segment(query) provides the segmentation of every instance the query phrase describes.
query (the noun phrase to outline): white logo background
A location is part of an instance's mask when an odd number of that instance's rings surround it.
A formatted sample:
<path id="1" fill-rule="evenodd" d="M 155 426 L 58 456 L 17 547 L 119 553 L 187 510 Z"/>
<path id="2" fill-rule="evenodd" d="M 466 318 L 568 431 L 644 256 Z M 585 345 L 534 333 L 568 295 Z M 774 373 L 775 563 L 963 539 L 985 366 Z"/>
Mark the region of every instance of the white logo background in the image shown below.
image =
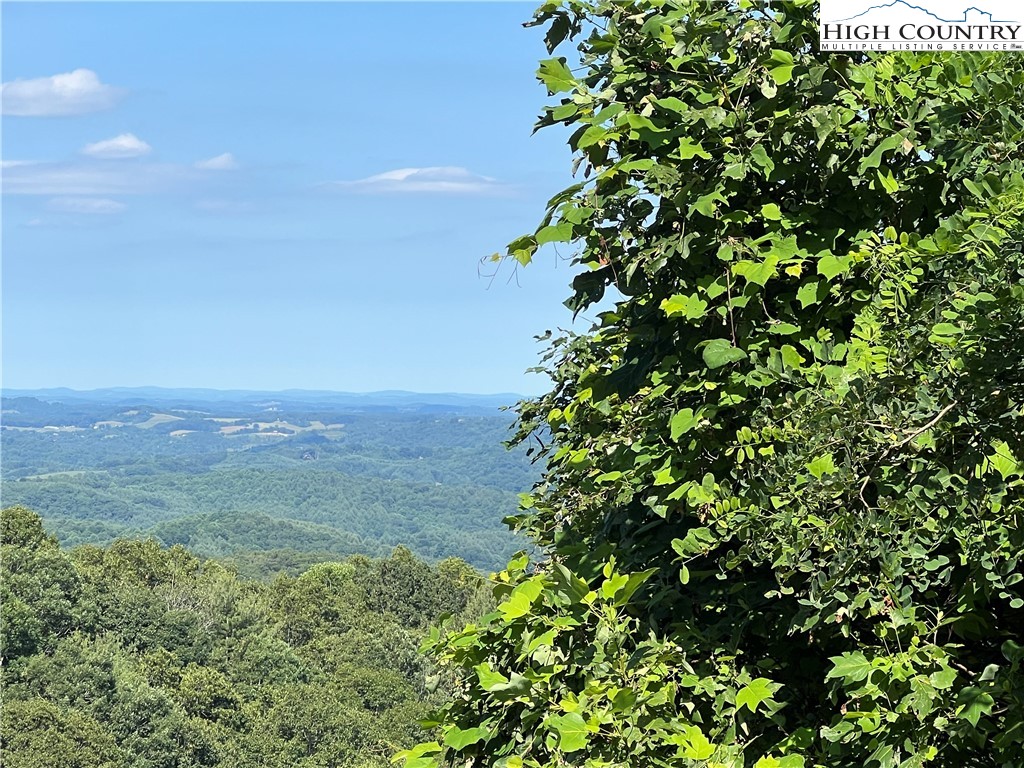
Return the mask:
<path id="1" fill-rule="evenodd" d="M 1024 50 L 1024 0 L 820 0 L 820 38 L 823 50 L 900 49 L 974 50 Z M 878 34 L 884 28 L 888 29 L 889 35 Z"/>

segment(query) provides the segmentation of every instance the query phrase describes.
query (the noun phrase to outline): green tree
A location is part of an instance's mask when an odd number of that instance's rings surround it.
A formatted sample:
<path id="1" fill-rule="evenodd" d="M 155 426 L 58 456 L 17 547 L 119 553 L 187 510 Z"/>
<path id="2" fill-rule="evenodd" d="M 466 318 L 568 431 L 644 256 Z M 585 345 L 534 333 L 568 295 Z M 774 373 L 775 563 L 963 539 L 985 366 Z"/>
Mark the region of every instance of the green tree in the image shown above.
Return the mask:
<path id="1" fill-rule="evenodd" d="M 43 531 L 40 518 L 25 508 L 16 506 L 3 509 L 0 513 L 0 607 L 0 658 L 6 661 L 42 650 L 52 650 L 59 638 L 73 631 L 79 620 L 78 602 L 81 594 L 81 583 L 69 558 L 60 549 L 56 540 Z"/>
<path id="2" fill-rule="evenodd" d="M 4 765 L 10 768 L 121 768 L 126 764 L 112 737 L 91 717 L 80 712 L 66 709 L 44 699 L 31 699 L 23 701 L 5 702 L 0 715 L 0 750 L 3 754 Z"/>
<path id="3" fill-rule="evenodd" d="M 432 652 L 457 675 L 458 696 L 439 716 L 440 739 L 403 753 L 408 768 L 439 764 L 772 767 L 1015 766 L 1024 750 L 1022 502 L 1024 441 L 1024 182 L 1022 178 L 1024 67 L 1019 57 L 993 53 L 876 52 L 828 55 L 816 52 L 816 3 L 568 0 L 544 4 L 536 15 L 552 50 L 568 38 L 579 41 L 580 68 L 561 58 L 542 61 L 538 76 L 560 103 L 546 109 L 539 126 L 567 125 L 583 180 L 553 198 L 537 232 L 511 242 L 506 256 L 524 265 L 548 242 L 572 242 L 582 269 L 567 305 L 580 312 L 612 290 L 619 299 L 589 334 L 555 340 L 547 360 L 552 392 L 520 406 L 519 440 L 539 435 L 547 468 L 516 522 L 547 554 L 536 564 L 518 557 L 500 577 L 498 609 L 477 625 L 433 635 Z"/>
<path id="4" fill-rule="evenodd" d="M 433 568 L 401 549 L 383 562 L 357 555 L 344 562 L 319 563 L 297 578 L 280 577 L 272 584 L 240 579 L 218 563 L 197 558 L 180 546 L 164 547 L 154 541 L 116 541 L 110 547 L 80 546 L 67 555 L 44 532 L 38 516 L 24 509 L 4 510 L 3 586 L 13 598 L 5 606 L 6 656 L 0 670 L 5 705 L 0 730 L 5 763 L 20 766 L 130 766 L 134 768 L 269 768 L 302 765 L 311 768 L 384 768 L 396 745 L 409 746 L 424 734 L 416 725 L 444 697 L 445 685 L 418 650 L 426 626 L 442 611 L 466 610 L 469 598 L 481 607 L 479 574 L 455 558 Z"/>

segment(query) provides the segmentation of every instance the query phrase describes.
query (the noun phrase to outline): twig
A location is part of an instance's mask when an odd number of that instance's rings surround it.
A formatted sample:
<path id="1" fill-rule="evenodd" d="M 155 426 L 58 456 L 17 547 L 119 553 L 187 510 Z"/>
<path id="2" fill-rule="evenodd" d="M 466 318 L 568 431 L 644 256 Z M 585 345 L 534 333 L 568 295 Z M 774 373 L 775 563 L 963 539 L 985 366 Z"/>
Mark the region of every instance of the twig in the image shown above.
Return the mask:
<path id="1" fill-rule="evenodd" d="M 727 280 L 728 321 L 729 320 L 732 342 L 733 346 L 737 346 L 737 341 L 733 313 L 733 308 L 731 290 L 731 270 L 727 265 L 725 272 Z"/>
<path id="2" fill-rule="evenodd" d="M 923 426 L 915 430 L 907 437 L 898 443 L 889 447 L 879 456 L 865 476 L 859 490 L 858 494 L 860 499 L 866 508 L 870 507 L 863 495 L 868 483 L 870 482 L 872 473 L 886 456 L 894 450 L 902 447 L 920 435 L 934 426 L 951 410 L 958 404 L 958 400 L 954 400 Z"/>
<path id="3" fill-rule="evenodd" d="M 906 438 L 888 450 L 899 448 L 905 445 L 921 434 L 937 424 L 944 416 L 959 403 L 955 400 L 944 408 L 931 420 L 923 426 L 916 430 Z"/>

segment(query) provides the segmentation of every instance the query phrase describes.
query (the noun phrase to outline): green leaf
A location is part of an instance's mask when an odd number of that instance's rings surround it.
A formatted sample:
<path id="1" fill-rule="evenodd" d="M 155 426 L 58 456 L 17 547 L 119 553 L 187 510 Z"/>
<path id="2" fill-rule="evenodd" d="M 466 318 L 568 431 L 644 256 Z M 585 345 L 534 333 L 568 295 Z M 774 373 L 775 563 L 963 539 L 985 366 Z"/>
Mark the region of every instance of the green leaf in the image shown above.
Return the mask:
<path id="1" fill-rule="evenodd" d="M 890 194 L 894 194 L 899 191 L 899 184 L 890 171 L 886 170 L 884 174 L 881 170 L 877 170 L 877 175 L 879 180 L 886 192 Z"/>
<path id="2" fill-rule="evenodd" d="M 682 746 L 683 756 L 692 760 L 706 760 L 713 756 L 715 752 L 715 748 L 698 726 L 690 725 L 686 727 L 685 738 Z"/>
<path id="3" fill-rule="evenodd" d="M 740 162 L 735 162 L 726 166 L 726 167 L 722 174 L 726 178 L 730 178 L 741 179 L 745 177 L 746 173 L 746 167 L 744 163 Z"/>
<path id="4" fill-rule="evenodd" d="M 702 353 L 702 357 L 708 368 L 714 369 L 747 358 L 746 352 L 734 346 L 726 339 L 713 339 L 704 346 Z"/>
<path id="5" fill-rule="evenodd" d="M 799 755 L 788 755 L 782 758 L 778 758 L 771 756 L 766 756 L 761 758 L 755 763 L 754 768 L 804 768 L 805 764 L 805 760 L 803 756 Z"/>
<path id="6" fill-rule="evenodd" d="M 615 602 L 616 605 L 625 605 L 642 585 L 653 575 L 658 572 L 658 568 L 652 568 L 644 571 L 631 574 L 626 583 L 618 593 Z"/>
<path id="7" fill-rule="evenodd" d="M 589 585 L 584 581 L 570 571 L 562 563 L 555 563 L 553 571 L 558 586 L 561 590 L 560 594 L 565 595 L 569 600 L 573 604 L 580 602 L 589 592 Z"/>
<path id="8" fill-rule="evenodd" d="M 818 299 L 819 283 L 815 281 L 803 284 L 797 291 L 797 298 L 800 303 L 802 309 L 814 304 L 818 303 Z"/>
<path id="9" fill-rule="evenodd" d="M 509 700 L 527 694 L 532 686 L 531 681 L 523 675 L 513 672 L 508 682 L 496 684 L 488 690 L 497 698 L 501 700 Z"/>
<path id="10" fill-rule="evenodd" d="M 792 78 L 794 66 L 780 66 L 769 69 L 769 75 L 771 76 L 775 83 L 780 85 L 789 82 Z"/>
<path id="11" fill-rule="evenodd" d="M 781 347 L 780 351 L 783 363 L 787 369 L 798 369 L 803 365 L 805 361 L 796 348 L 788 344 L 786 344 Z"/>
<path id="12" fill-rule="evenodd" d="M 537 241 L 531 236 L 522 236 L 513 241 L 507 246 L 508 252 L 516 261 L 525 266 L 529 264 L 537 247 Z"/>
<path id="13" fill-rule="evenodd" d="M 988 193 L 978 184 L 971 180 L 965 179 L 963 183 L 968 190 L 975 196 L 982 199 L 988 196 Z"/>
<path id="14" fill-rule="evenodd" d="M 852 264 L 852 257 L 848 256 L 837 257 L 829 252 L 819 259 L 817 267 L 817 272 L 830 280 L 841 274 L 845 274 L 849 269 Z"/>
<path id="15" fill-rule="evenodd" d="M 527 614 L 531 611 L 532 605 L 543 589 L 542 578 L 536 576 L 515 587 L 507 601 L 498 606 L 498 610 L 502 612 L 507 620 L 518 618 Z"/>
<path id="16" fill-rule="evenodd" d="M 774 690 L 777 690 L 779 686 L 768 679 L 764 678 L 757 678 L 740 690 L 736 696 L 736 702 L 737 710 L 741 709 L 745 706 L 752 712 L 756 711 L 758 706 L 763 702 L 771 700 Z"/>
<path id="17" fill-rule="evenodd" d="M 565 715 L 549 717 L 546 724 L 557 732 L 559 739 L 558 747 L 563 753 L 575 752 L 586 748 L 590 733 L 584 720 L 581 715 L 575 712 L 571 712 Z"/>
<path id="18" fill-rule="evenodd" d="M 673 484 L 677 479 L 675 474 L 671 465 L 668 465 L 656 472 L 653 481 L 655 486 L 660 486 Z"/>
<path id="19" fill-rule="evenodd" d="M 770 220 L 780 220 L 782 217 L 781 209 L 777 204 L 773 203 L 763 204 L 761 208 L 761 214 L 763 218 Z"/>
<path id="20" fill-rule="evenodd" d="M 527 654 L 531 654 L 535 651 L 542 647 L 550 646 L 553 642 L 557 633 L 556 629 L 551 629 L 532 639 L 527 648 Z"/>
<path id="21" fill-rule="evenodd" d="M 579 137 L 576 142 L 577 149 L 584 149 L 593 145 L 598 144 L 609 136 L 612 132 L 604 126 L 598 125 L 592 125 L 585 130 Z"/>
<path id="22" fill-rule="evenodd" d="M 715 216 L 717 202 L 727 202 L 718 189 L 699 197 L 696 202 L 691 205 L 689 209 L 710 218 Z"/>
<path id="23" fill-rule="evenodd" d="M 833 669 L 828 672 L 825 679 L 842 678 L 849 682 L 859 682 L 866 679 L 871 669 L 871 664 L 861 651 L 847 652 L 841 655 L 829 659 L 833 664 Z"/>
<path id="24" fill-rule="evenodd" d="M 392 758 L 392 762 L 403 762 L 403 768 L 437 768 L 438 764 L 434 758 L 426 757 L 426 755 L 433 754 L 441 751 L 443 747 L 435 741 L 419 743 L 409 750 L 404 750 L 399 752 Z"/>
<path id="25" fill-rule="evenodd" d="M 566 65 L 564 57 L 541 60 L 537 75 L 538 79 L 542 81 L 548 90 L 550 96 L 564 91 L 570 91 L 579 84 Z"/>
<path id="26" fill-rule="evenodd" d="M 610 599 L 614 597 L 618 591 L 624 587 L 628 580 L 627 576 L 623 574 L 614 574 L 613 576 L 605 580 L 601 587 L 602 596 L 606 599 Z"/>
<path id="27" fill-rule="evenodd" d="M 690 106 L 678 98 L 673 96 L 669 97 L 659 98 L 654 99 L 653 103 L 659 107 L 666 109 L 680 115 L 687 115 L 691 110 Z"/>
<path id="28" fill-rule="evenodd" d="M 715 537 L 710 528 L 705 527 L 691 528 L 683 539 L 674 538 L 671 543 L 673 548 L 680 556 L 685 558 L 697 554 L 704 552 L 714 541 Z"/>
<path id="29" fill-rule="evenodd" d="M 662 301 L 660 307 L 669 317 L 682 315 L 688 319 L 698 319 L 704 316 L 709 304 L 695 293 L 690 295 L 675 295 Z"/>
<path id="30" fill-rule="evenodd" d="M 700 143 L 694 142 L 687 138 L 680 139 L 679 155 L 682 160 L 689 160 L 696 156 L 705 159 L 711 159 L 711 155 L 706 152 Z"/>
<path id="31" fill-rule="evenodd" d="M 837 470 L 832 453 L 827 453 L 816 458 L 805 466 L 815 478 L 819 479 L 826 474 L 834 474 Z"/>
<path id="32" fill-rule="evenodd" d="M 969 686 L 960 690 L 957 696 L 956 702 L 958 706 L 957 711 L 957 717 L 966 720 L 976 727 L 982 715 L 987 715 L 991 714 L 995 704 L 993 697 L 988 693 L 975 686 Z"/>
<path id="33" fill-rule="evenodd" d="M 694 414 L 693 409 L 685 408 L 673 415 L 670 422 L 671 436 L 673 440 L 676 440 L 682 435 L 688 432 L 699 423 L 700 417 Z"/>
<path id="34" fill-rule="evenodd" d="M 762 168 L 762 174 L 765 178 L 769 177 L 775 168 L 775 164 L 769 156 L 764 148 L 762 144 L 756 144 L 750 151 L 749 157 L 757 167 Z"/>
<path id="35" fill-rule="evenodd" d="M 537 231 L 535 238 L 538 245 L 543 245 L 552 242 L 568 242 L 572 240 L 573 226 L 570 222 L 563 221 L 556 224 L 546 226 Z"/>
<path id="36" fill-rule="evenodd" d="M 473 668 L 476 670 L 481 687 L 485 690 L 490 691 L 497 687 L 508 684 L 509 680 L 502 674 L 496 671 L 492 670 L 489 663 L 485 662 Z"/>
<path id="37" fill-rule="evenodd" d="M 558 13 L 553 16 L 547 33 L 544 38 L 546 47 L 549 53 L 553 52 L 568 36 L 571 31 L 571 24 L 568 14 L 564 13 Z"/>
<path id="38" fill-rule="evenodd" d="M 750 282 L 763 286 L 772 278 L 777 274 L 778 257 L 770 256 L 765 261 L 759 262 L 744 260 L 740 261 L 733 265 L 732 270 L 735 275 L 741 276 Z"/>
<path id="39" fill-rule="evenodd" d="M 454 726 L 446 734 L 444 738 L 444 743 L 453 749 L 458 750 L 464 749 L 465 747 L 479 742 L 486 739 L 490 730 L 480 726 L 464 729 Z"/>
<path id="40" fill-rule="evenodd" d="M 1001 477 L 1004 481 L 1010 478 L 1011 476 L 1024 474 L 1024 466 L 1017 459 L 1006 442 L 1000 441 L 993 446 L 995 452 L 987 457 L 989 464 L 998 471 Z"/>
<path id="41" fill-rule="evenodd" d="M 957 672 L 954 668 L 946 666 L 930 675 L 929 680 L 932 686 L 937 689 L 942 690 L 952 687 L 957 676 Z"/>
<path id="42" fill-rule="evenodd" d="M 862 174 L 867 170 L 871 168 L 878 168 L 881 164 L 885 153 L 894 149 L 903 142 L 903 137 L 898 134 L 893 134 L 878 144 L 872 152 L 860 162 L 857 173 Z"/>

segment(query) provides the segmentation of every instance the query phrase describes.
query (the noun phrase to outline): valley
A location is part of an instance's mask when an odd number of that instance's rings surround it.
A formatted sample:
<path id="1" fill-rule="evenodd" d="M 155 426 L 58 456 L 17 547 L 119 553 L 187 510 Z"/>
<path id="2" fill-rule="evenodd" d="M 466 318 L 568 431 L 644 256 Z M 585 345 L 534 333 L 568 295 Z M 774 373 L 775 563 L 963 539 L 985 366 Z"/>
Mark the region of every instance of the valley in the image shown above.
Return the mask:
<path id="1" fill-rule="evenodd" d="M 536 474 L 523 450 L 508 451 L 502 446 L 512 417 L 488 397 L 455 395 L 217 392 L 178 390 L 102 390 L 94 392 L 4 392 L 2 420 L 2 503 L 24 505 L 40 513 L 46 526 L 64 545 L 107 544 L 118 537 L 155 538 L 167 545 L 182 544 L 202 555 L 245 559 L 251 554 L 295 573 L 315 561 L 359 554 L 382 556 L 401 543 L 429 561 L 457 555 L 481 570 L 496 570 L 522 545 L 501 522 L 516 510 L 517 494 L 530 488 Z"/>

